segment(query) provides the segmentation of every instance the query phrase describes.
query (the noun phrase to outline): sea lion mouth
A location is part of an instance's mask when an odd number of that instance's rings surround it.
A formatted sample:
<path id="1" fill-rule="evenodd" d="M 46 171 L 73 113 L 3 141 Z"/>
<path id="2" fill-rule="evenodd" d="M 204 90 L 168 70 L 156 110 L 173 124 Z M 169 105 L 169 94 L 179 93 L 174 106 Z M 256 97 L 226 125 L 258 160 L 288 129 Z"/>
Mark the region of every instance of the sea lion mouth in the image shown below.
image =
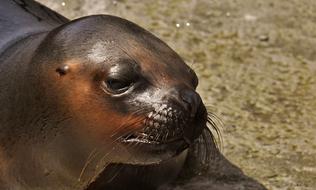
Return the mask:
<path id="1" fill-rule="evenodd" d="M 193 143 L 194 139 L 190 139 L 184 132 L 189 128 L 194 128 L 197 123 L 197 118 L 191 118 L 185 111 L 178 107 L 173 105 L 163 104 L 156 104 L 158 105 L 153 105 L 153 109 L 147 113 L 145 119 L 142 120 L 142 125 L 141 129 L 125 135 L 120 137 L 119 141 L 128 149 L 132 151 L 152 157 L 155 157 L 161 161 L 167 160 L 179 154 L 189 147 Z"/>
<path id="2" fill-rule="evenodd" d="M 163 142 L 161 141 L 151 140 L 150 135 L 147 134 L 142 132 L 141 133 L 137 132 L 127 136 L 126 137 L 122 137 L 122 142 L 125 143 L 130 143 L 145 144 L 160 145 L 167 144 L 175 142 L 185 140 L 180 137 L 177 137 L 169 139 Z"/>
<path id="3" fill-rule="evenodd" d="M 180 153 L 190 146 L 189 145 L 185 140 L 184 138 L 180 137 L 169 139 L 165 141 L 160 141 L 152 140 L 150 139 L 148 134 L 142 133 L 134 133 L 134 134 L 127 137 L 121 139 L 121 142 L 127 146 L 133 146 L 139 150 L 140 151 L 148 153 L 157 154 L 167 154 L 172 157 Z"/>

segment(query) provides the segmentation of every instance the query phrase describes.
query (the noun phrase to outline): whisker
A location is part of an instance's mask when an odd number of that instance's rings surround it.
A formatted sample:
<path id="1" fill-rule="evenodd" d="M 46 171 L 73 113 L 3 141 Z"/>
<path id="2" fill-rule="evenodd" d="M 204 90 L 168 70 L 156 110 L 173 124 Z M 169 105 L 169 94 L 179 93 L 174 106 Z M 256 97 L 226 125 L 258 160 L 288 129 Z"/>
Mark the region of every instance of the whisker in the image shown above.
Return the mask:
<path id="1" fill-rule="evenodd" d="M 110 145 L 110 146 L 116 143 L 122 136 L 127 136 L 125 135 L 129 136 L 133 134 L 133 133 L 137 131 L 138 130 L 131 128 L 133 129 L 131 129 L 123 134 L 119 136 L 111 142 L 108 146 Z M 100 159 L 99 163 L 103 161 L 105 159 L 112 153 L 113 153 L 113 152 L 118 145 L 117 143 L 113 148 L 100 158 Z M 130 123 L 130 127 L 131 126 L 135 123 Z"/>
<path id="2" fill-rule="evenodd" d="M 136 118 L 134 117 L 140 117 L 139 114 L 147 113 L 146 112 L 146 110 L 150 109 L 148 108 L 142 108 L 144 109 L 140 109 L 130 114 L 129 115 L 127 119 L 123 121 L 125 122 L 123 123 L 118 127 L 116 129 L 114 132 L 111 136 L 112 137 L 113 137 L 119 133 L 123 128 L 123 127 L 127 128 L 129 126 L 126 126 L 126 122 L 127 123 L 132 120 Z"/>
<path id="3" fill-rule="evenodd" d="M 132 129 L 122 135 L 113 140 L 110 145 L 114 144 L 115 143 L 122 137 L 127 135 L 128 136 L 132 135 L 133 133 L 137 131 L 137 129 L 130 128 Z M 118 145 L 116 144 L 112 149 L 103 156 L 101 158 L 99 162 L 101 162 L 113 152 Z M 130 127 L 131 126 L 137 122 L 133 122 L 135 123 L 130 123 Z"/>
<path id="4" fill-rule="evenodd" d="M 224 125 L 221 119 L 213 112 L 215 108 L 214 106 L 210 105 L 206 105 L 207 113 L 207 126 L 211 132 L 211 134 L 213 138 L 213 140 L 215 144 L 217 149 L 222 150 L 222 146 L 223 142 L 221 132 L 220 126 L 222 129 Z M 213 133 L 212 132 L 215 132 L 216 136 L 216 139 Z"/>
<path id="5" fill-rule="evenodd" d="M 97 154 L 96 151 L 97 149 L 96 148 L 92 150 L 87 159 L 87 160 L 84 165 L 80 173 L 78 180 L 80 183 L 82 176 L 83 176 L 86 169 L 90 163 Z"/>
<path id="6" fill-rule="evenodd" d="M 208 125 L 206 126 L 208 127 L 210 131 L 215 131 L 216 135 L 216 139 L 213 133 L 211 133 L 213 138 L 214 143 L 215 143 L 217 149 L 222 150 L 222 139 L 221 132 L 217 124 L 212 120 L 211 116 L 208 115 L 207 122 Z"/>
<path id="7" fill-rule="evenodd" d="M 111 163 L 111 159 L 107 160 L 109 156 L 110 155 L 115 151 L 119 144 L 114 144 L 122 137 L 131 135 L 141 129 L 133 128 L 133 126 L 137 125 L 144 120 L 144 117 L 140 115 L 146 113 L 151 109 L 147 108 L 143 108 L 136 111 L 130 114 L 128 118 L 123 121 L 125 122 L 121 124 L 111 136 L 112 138 L 114 137 L 113 141 L 109 144 L 106 145 L 109 146 L 114 145 L 112 149 L 107 152 L 101 157 L 97 163 L 97 166 L 105 162 L 105 160 L 108 164 L 107 164 L 98 172 L 89 180 L 91 181 L 97 178 L 104 169 L 110 163 Z M 114 179 L 120 172 L 121 169 L 118 169 L 110 180 L 110 181 Z M 122 134 L 118 135 L 121 130 L 127 128 L 131 128 L 127 131 L 126 131 Z M 129 159 L 133 157 L 133 155 L 131 155 Z M 83 169 L 82 173 L 86 170 L 84 169 Z M 88 166 L 84 166 L 84 168 L 85 168 Z M 128 148 L 128 147 L 129 146 L 125 147 Z M 133 145 L 128 145 L 131 146 Z"/>
<path id="8" fill-rule="evenodd" d="M 113 174 L 112 177 L 108 180 L 106 181 L 109 182 L 110 182 L 114 180 L 119 174 L 122 170 L 123 169 L 123 165 L 115 165 L 115 167 L 119 168 L 114 172 L 114 176 Z"/>
<path id="9" fill-rule="evenodd" d="M 119 174 L 123 169 L 124 167 L 124 165 L 120 164 L 118 165 L 116 165 L 114 166 L 119 168 L 115 171 L 115 174 L 106 182 L 110 182 L 114 180 Z M 132 148 L 136 149 L 138 144 L 138 141 L 137 143 L 133 143 L 129 144 L 126 148 Z M 133 158 L 135 156 L 132 154 L 131 153 L 128 159 L 129 159 L 129 160 Z"/>
<path id="10" fill-rule="evenodd" d="M 205 156 L 206 164 L 209 164 L 211 159 L 215 157 L 216 154 L 213 153 L 216 153 L 216 148 L 217 150 L 216 144 L 214 142 L 213 138 L 214 138 L 212 133 L 209 131 L 203 131 L 202 134 L 203 140 L 202 138 L 203 142 L 200 142 L 204 144 L 205 150 L 204 148 L 205 152 Z M 212 139 L 211 141 L 207 139 Z"/>

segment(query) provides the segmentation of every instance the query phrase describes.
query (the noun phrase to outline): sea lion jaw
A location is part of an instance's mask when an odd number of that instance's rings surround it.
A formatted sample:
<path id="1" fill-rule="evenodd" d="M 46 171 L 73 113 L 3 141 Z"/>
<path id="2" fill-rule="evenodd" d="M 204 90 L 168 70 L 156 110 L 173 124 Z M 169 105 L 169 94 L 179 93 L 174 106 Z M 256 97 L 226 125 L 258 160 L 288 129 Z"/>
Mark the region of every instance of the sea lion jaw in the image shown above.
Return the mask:
<path id="1" fill-rule="evenodd" d="M 147 155 L 144 164 L 149 164 L 162 162 L 176 156 L 191 146 L 195 140 L 201 133 L 206 124 L 206 112 L 204 112 L 203 107 L 199 108 L 197 115 L 191 117 L 189 111 L 170 103 L 168 104 L 153 104 L 154 109 L 148 113 L 146 118 L 143 121 L 143 126 L 135 132 L 121 137 L 121 141 L 128 146 L 129 146 L 132 151 L 136 150 L 137 155 Z M 138 164 L 141 164 L 141 160 Z"/>

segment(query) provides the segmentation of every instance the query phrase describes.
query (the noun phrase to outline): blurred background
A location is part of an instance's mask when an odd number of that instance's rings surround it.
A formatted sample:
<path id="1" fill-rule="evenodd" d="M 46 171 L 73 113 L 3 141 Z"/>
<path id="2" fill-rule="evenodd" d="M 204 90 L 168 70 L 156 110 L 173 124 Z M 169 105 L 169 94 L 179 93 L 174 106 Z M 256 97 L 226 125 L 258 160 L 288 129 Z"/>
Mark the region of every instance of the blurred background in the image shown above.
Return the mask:
<path id="1" fill-rule="evenodd" d="M 198 91 L 211 111 L 217 115 L 223 122 L 221 129 L 223 141 L 222 151 L 226 158 L 239 167 L 249 176 L 257 180 L 271 190 L 281 189 L 292 190 L 316 190 L 316 34 L 316 0 L 166 0 L 162 1 L 152 0 L 141 1 L 137 0 L 37 0 L 45 5 L 71 19 L 93 14 L 109 14 L 119 16 L 134 22 L 153 33 L 175 49 L 196 72 L 200 80 Z"/>

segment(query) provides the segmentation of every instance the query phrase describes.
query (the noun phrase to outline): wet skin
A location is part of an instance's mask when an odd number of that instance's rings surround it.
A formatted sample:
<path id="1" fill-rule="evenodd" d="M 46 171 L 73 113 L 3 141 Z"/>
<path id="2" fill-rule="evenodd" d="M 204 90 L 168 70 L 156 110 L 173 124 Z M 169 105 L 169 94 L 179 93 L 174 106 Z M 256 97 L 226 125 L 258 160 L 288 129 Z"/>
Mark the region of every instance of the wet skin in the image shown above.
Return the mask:
<path id="1" fill-rule="evenodd" d="M 147 31 L 128 21 L 117 17 L 102 15 L 89 16 L 69 22 L 65 19 L 31 1 L 5 1 L 1 4 L 6 8 L 1 14 L 6 25 L 11 20 L 23 20 L 19 15 L 27 14 L 25 21 L 6 28 L 1 28 L 0 81 L 1 90 L 0 103 L 1 126 L 0 147 L 0 175 L 1 187 L 7 189 L 127 189 L 154 189 L 175 179 L 192 153 L 197 149 L 208 152 L 213 144 L 213 138 L 207 127 L 207 112 L 199 95 L 195 90 L 198 83 L 196 75 L 170 47 Z M 15 17 L 8 17 L 12 12 L 16 12 Z M 31 31 L 26 25 L 34 25 Z"/>

